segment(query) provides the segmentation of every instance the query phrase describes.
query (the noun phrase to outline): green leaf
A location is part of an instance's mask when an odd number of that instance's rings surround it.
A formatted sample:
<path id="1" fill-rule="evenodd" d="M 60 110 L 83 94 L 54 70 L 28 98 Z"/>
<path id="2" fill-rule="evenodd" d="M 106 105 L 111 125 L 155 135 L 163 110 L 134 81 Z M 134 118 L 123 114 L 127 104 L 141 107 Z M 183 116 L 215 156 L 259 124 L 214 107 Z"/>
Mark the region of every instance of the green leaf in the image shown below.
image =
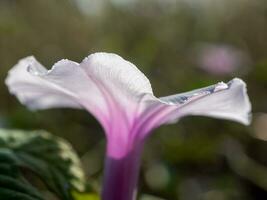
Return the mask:
<path id="1" fill-rule="evenodd" d="M 44 131 L 30 131 L 30 132 L 15 130 L 0 130 L 0 174 L 4 174 L 9 177 L 15 178 L 12 170 L 16 170 L 19 168 L 17 167 L 29 170 L 40 178 L 44 182 L 48 189 L 61 199 L 71 199 L 70 190 L 76 190 L 80 191 L 84 190 L 85 183 L 85 179 L 78 156 L 74 152 L 70 144 L 66 141 L 50 134 Z M 0 192 L 1 190 L 1 181 L 7 181 L 5 184 L 12 180 L 1 179 L 0 175 Z M 17 190 L 22 189 L 17 185 L 18 187 L 12 189 Z"/>
<path id="2" fill-rule="evenodd" d="M 74 191 L 73 193 L 72 191 L 72 194 L 75 200 L 100 200 L 100 199 L 99 195 L 92 193 L 79 193 Z"/>
<path id="3" fill-rule="evenodd" d="M 0 195 L 1 199 L 10 200 L 14 200 L 18 199 L 23 200 L 44 200 L 39 192 L 31 185 L 21 177 L 20 172 L 15 164 L 14 157 L 12 157 L 9 151 L 5 151 L 4 149 L 1 149 L 0 154 Z"/>

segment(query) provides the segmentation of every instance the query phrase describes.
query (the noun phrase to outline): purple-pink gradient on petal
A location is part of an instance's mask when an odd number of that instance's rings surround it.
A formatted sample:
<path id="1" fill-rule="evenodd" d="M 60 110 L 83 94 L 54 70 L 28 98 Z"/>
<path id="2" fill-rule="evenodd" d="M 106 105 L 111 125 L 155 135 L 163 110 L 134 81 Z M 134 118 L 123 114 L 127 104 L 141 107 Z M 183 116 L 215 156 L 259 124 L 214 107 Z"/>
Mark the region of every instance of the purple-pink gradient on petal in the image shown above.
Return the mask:
<path id="1" fill-rule="evenodd" d="M 246 84 L 240 79 L 236 78 L 226 84 L 222 82 L 208 87 L 170 96 L 158 98 L 154 96 L 150 82 L 142 72 L 138 70 L 136 66 L 115 54 L 107 53 L 96 53 L 90 55 L 79 64 L 75 62 L 67 60 L 61 60 L 54 65 L 51 70 L 47 70 L 33 57 L 28 57 L 21 60 L 11 69 L 6 80 L 9 91 L 19 99 L 21 103 L 33 110 L 54 108 L 57 107 L 68 107 L 88 110 L 101 124 L 105 132 L 107 140 L 106 155 L 103 190 L 102 195 L 102 200 L 133 200 L 136 192 L 140 164 L 141 154 L 145 140 L 154 129 L 164 124 L 173 123 L 177 122 L 180 118 L 189 115 L 199 115 L 236 121 L 246 125 L 250 124 L 250 117 L 251 107 L 249 99 L 247 95 Z"/>

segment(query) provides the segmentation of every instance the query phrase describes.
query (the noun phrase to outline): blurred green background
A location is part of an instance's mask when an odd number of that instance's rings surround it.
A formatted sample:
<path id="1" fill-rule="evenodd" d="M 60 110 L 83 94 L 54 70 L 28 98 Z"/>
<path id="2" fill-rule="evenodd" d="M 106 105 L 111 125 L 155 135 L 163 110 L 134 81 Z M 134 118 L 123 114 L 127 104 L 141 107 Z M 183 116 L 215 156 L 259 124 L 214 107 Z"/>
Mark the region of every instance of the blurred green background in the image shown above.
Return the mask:
<path id="1" fill-rule="evenodd" d="M 244 79 L 248 85 L 248 91 L 253 107 L 253 124 L 247 127 L 231 122 L 201 117 L 186 117 L 176 124 L 162 127 L 156 130 L 146 143 L 139 186 L 139 193 L 152 195 L 171 200 L 263 200 L 267 199 L 267 120 L 267 60 L 267 1 L 262 0 L 111 0 L 0 0 L 0 127 L 31 130 L 36 129 L 45 129 L 70 141 L 81 157 L 89 181 L 97 190 L 101 184 L 105 143 L 104 133 L 98 122 L 85 111 L 66 109 L 58 109 L 36 112 L 30 112 L 8 93 L 4 81 L 8 71 L 19 59 L 32 54 L 43 64 L 49 68 L 58 60 L 65 58 L 79 62 L 90 53 L 101 51 L 116 53 L 136 64 L 150 79 L 156 96 L 163 96 L 185 91 L 238 77 Z"/>

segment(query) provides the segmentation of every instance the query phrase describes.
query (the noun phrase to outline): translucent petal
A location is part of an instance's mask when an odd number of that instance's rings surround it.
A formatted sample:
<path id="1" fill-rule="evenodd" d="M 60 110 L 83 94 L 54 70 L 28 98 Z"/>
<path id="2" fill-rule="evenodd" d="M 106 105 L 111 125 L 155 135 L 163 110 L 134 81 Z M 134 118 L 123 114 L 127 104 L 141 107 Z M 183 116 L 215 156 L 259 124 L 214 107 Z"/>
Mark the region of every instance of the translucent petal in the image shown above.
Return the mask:
<path id="1" fill-rule="evenodd" d="M 31 110 L 38 109 L 43 109 L 57 107 L 66 107 L 79 108 L 81 107 L 75 99 L 75 94 L 70 91 L 66 90 L 62 87 L 60 87 L 51 81 L 47 81 L 47 77 L 51 78 L 50 77 L 50 72 L 45 69 L 33 56 L 25 58 L 21 60 L 10 70 L 7 78 L 6 83 L 11 93 L 17 96 L 21 103 L 27 105 Z M 73 62 L 67 63 L 72 66 L 77 64 Z"/>
<path id="2" fill-rule="evenodd" d="M 178 105 L 178 110 L 171 113 L 170 114 L 168 121 L 171 122 L 176 120 L 183 116 L 190 115 L 197 115 L 206 116 L 224 119 L 233 120 L 247 125 L 250 123 L 251 105 L 247 93 L 246 84 L 240 79 L 236 78 L 226 84 L 222 82 L 212 86 L 190 92 L 181 94 L 179 95 L 161 98 L 162 101 L 170 105 Z M 176 103 L 177 99 L 183 99 L 182 103 Z"/>
<path id="3" fill-rule="evenodd" d="M 137 69 L 136 66 L 115 54 L 105 53 L 96 53 L 90 55 L 79 64 L 75 62 L 67 60 L 62 60 L 58 62 L 49 71 L 45 68 L 32 57 L 28 57 L 20 60 L 18 64 L 11 69 L 7 78 L 6 83 L 11 93 L 15 94 L 21 102 L 31 109 L 45 109 L 57 107 L 85 108 L 95 116 L 101 123 L 108 134 L 112 134 L 116 132 L 117 136 L 120 134 L 117 132 L 128 132 L 133 123 L 138 107 L 140 101 L 145 94 L 152 94 L 151 86 L 149 81 L 142 72 Z M 127 133 L 122 133 L 120 137 L 127 138 Z"/>
<path id="4" fill-rule="evenodd" d="M 178 121 L 182 117 L 190 115 L 205 116 L 236 121 L 246 125 L 250 125 L 251 105 L 247 93 L 246 84 L 240 79 L 236 78 L 226 84 L 222 82 L 218 83 L 218 84 L 203 88 L 184 93 L 158 98 L 155 97 L 148 99 L 144 107 L 146 111 L 143 114 L 139 123 L 138 131 L 146 134 L 155 128 L 163 124 L 174 123 Z"/>

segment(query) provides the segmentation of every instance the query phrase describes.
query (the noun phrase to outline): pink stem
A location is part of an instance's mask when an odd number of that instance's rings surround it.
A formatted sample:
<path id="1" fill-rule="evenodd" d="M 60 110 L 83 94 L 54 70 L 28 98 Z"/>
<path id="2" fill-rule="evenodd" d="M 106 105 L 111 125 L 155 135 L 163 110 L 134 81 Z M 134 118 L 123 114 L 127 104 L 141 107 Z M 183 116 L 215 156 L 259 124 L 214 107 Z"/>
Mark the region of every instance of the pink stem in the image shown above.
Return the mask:
<path id="1" fill-rule="evenodd" d="M 106 157 L 105 163 L 104 184 L 102 194 L 102 200 L 136 200 L 135 194 L 136 194 L 138 178 L 139 174 L 141 154 L 143 145 L 138 145 L 138 147 L 127 153 L 122 158 L 116 159 L 109 156 Z"/>

